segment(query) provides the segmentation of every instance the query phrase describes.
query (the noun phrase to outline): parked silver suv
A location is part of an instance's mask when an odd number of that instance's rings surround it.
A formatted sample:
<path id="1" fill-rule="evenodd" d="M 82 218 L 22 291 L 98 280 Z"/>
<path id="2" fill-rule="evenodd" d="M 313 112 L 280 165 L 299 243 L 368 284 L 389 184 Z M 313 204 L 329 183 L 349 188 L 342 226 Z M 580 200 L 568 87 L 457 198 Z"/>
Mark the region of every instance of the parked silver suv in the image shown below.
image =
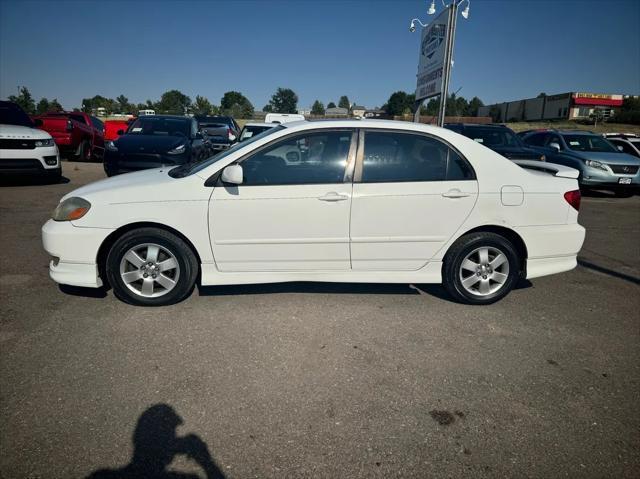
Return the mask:
<path id="1" fill-rule="evenodd" d="M 572 167 L 580 171 L 579 181 L 581 188 L 587 188 L 612 190 L 617 196 L 631 196 L 640 189 L 640 158 L 621 152 L 609 141 L 601 136 L 591 132 L 575 130 L 537 130 L 525 134 L 522 138 L 525 144 L 545 154 L 548 162 Z"/>

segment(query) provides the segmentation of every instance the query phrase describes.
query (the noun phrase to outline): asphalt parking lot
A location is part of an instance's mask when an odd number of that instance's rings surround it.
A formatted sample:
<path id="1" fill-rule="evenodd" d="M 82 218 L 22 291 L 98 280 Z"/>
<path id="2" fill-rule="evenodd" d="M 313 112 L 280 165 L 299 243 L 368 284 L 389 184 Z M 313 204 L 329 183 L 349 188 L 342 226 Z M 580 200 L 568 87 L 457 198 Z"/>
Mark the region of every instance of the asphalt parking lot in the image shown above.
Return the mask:
<path id="1" fill-rule="evenodd" d="M 69 181 L 58 185 L 0 186 L 0 478 L 82 478 L 102 469 L 137 468 L 190 472 L 201 477 L 502 477 L 637 477 L 640 461 L 640 196 L 622 200 L 601 193 L 583 199 L 580 221 L 588 230 L 578 269 L 571 272 L 525 282 L 500 303 L 485 308 L 452 304 L 440 286 L 410 285 L 289 284 L 202 288 L 181 304 L 163 308 L 136 308 L 119 302 L 110 291 L 62 290 L 48 278 L 48 259 L 40 244 L 40 228 L 62 195 L 81 185 L 104 176 L 100 164 L 64 163 L 64 175 Z"/>

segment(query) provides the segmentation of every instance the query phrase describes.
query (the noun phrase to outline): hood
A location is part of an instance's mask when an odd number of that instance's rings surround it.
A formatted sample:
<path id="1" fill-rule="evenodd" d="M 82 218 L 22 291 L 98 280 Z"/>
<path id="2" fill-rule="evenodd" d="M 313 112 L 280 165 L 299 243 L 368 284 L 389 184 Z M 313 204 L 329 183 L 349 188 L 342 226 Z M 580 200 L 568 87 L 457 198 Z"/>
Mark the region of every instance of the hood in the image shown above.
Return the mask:
<path id="1" fill-rule="evenodd" d="M 490 148 L 505 157 L 509 159 L 532 159 L 539 160 L 542 154 L 534 150 L 534 149 L 523 146 L 521 147 L 510 147 L 507 146 L 503 147 L 492 147 Z"/>
<path id="2" fill-rule="evenodd" d="M 148 135 L 126 134 L 119 137 L 114 143 L 120 153 L 164 153 L 182 144 L 189 146 L 189 139 L 183 136 L 170 136 Z"/>
<path id="3" fill-rule="evenodd" d="M 0 124 L 0 139 L 47 139 L 51 138 L 51 135 L 45 131 L 38 129 L 24 126 Z"/>
<path id="4" fill-rule="evenodd" d="M 195 174 L 184 178 L 176 179 L 169 176 L 167 172 L 173 168 L 162 167 L 119 175 L 94 182 L 81 187 L 65 195 L 61 200 L 71 197 L 81 197 L 96 205 L 120 204 L 127 203 L 185 201 L 207 199 L 211 194 L 211 188 L 205 187 L 202 179 Z"/>
<path id="5" fill-rule="evenodd" d="M 625 153 L 607 152 L 581 152 L 573 151 L 572 153 L 584 160 L 596 160 L 606 164 L 633 165 L 640 165 L 640 158 Z"/>

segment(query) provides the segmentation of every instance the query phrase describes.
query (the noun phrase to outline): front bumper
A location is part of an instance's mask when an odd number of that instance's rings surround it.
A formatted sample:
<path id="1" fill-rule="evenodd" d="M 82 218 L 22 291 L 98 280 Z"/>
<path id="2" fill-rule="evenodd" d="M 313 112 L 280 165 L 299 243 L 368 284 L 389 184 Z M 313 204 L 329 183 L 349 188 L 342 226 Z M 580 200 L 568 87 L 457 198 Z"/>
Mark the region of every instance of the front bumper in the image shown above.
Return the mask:
<path id="1" fill-rule="evenodd" d="M 190 151 L 179 155 L 157 154 L 127 154 L 105 150 L 104 165 L 104 171 L 109 176 L 148 169 L 163 167 L 169 167 L 178 166 L 189 162 L 190 155 Z"/>
<path id="2" fill-rule="evenodd" d="M 640 186 L 640 170 L 634 174 L 618 174 L 613 172 L 609 166 L 607 166 L 608 171 L 605 171 L 598 168 L 586 167 L 583 169 L 580 181 L 580 186 L 618 187 L 621 188 L 636 188 Z M 624 183 L 620 183 L 620 179 L 624 179 Z"/>
<path id="3" fill-rule="evenodd" d="M 45 251 L 55 258 L 50 262 L 49 269 L 51 278 L 58 283 L 75 286 L 90 287 L 99 287 L 103 284 L 99 276 L 97 261 L 98 252 L 100 247 L 109 234 L 115 230 L 106 228 L 91 228 L 74 226 L 71 222 L 57 222 L 49 219 L 42 227 L 42 240 Z"/>
<path id="4" fill-rule="evenodd" d="M 34 176 L 53 177 L 60 176 L 61 172 L 61 163 L 58 149 L 55 145 L 50 147 L 41 147 L 30 149 L 6 149 L 0 150 L 0 175 L 5 176 Z"/>

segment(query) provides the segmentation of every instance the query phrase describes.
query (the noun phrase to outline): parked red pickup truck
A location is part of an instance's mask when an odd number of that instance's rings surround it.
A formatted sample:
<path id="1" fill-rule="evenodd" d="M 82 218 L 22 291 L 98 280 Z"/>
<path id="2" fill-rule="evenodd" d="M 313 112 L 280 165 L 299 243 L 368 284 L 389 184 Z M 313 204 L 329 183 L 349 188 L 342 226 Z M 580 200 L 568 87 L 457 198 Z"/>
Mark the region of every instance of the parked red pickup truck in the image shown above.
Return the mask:
<path id="1" fill-rule="evenodd" d="M 37 127 L 47 132 L 52 136 L 60 151 L 61 155 L 84 161 L 104 158 L 104 123 L 96 117 L 80 112 L 51 112 L 33 117 Z"/>
<path id="2" fill-rule="evenodd" d="M 120 136 L 117 131 L 127 131 L 129 124 L 135 119 L 130 119 L 126 120 L 106 120 L 104 123 L 105 128 L 104 131 L 104 137 L 105 141 L 111 141 L 116 139 Z"/>

